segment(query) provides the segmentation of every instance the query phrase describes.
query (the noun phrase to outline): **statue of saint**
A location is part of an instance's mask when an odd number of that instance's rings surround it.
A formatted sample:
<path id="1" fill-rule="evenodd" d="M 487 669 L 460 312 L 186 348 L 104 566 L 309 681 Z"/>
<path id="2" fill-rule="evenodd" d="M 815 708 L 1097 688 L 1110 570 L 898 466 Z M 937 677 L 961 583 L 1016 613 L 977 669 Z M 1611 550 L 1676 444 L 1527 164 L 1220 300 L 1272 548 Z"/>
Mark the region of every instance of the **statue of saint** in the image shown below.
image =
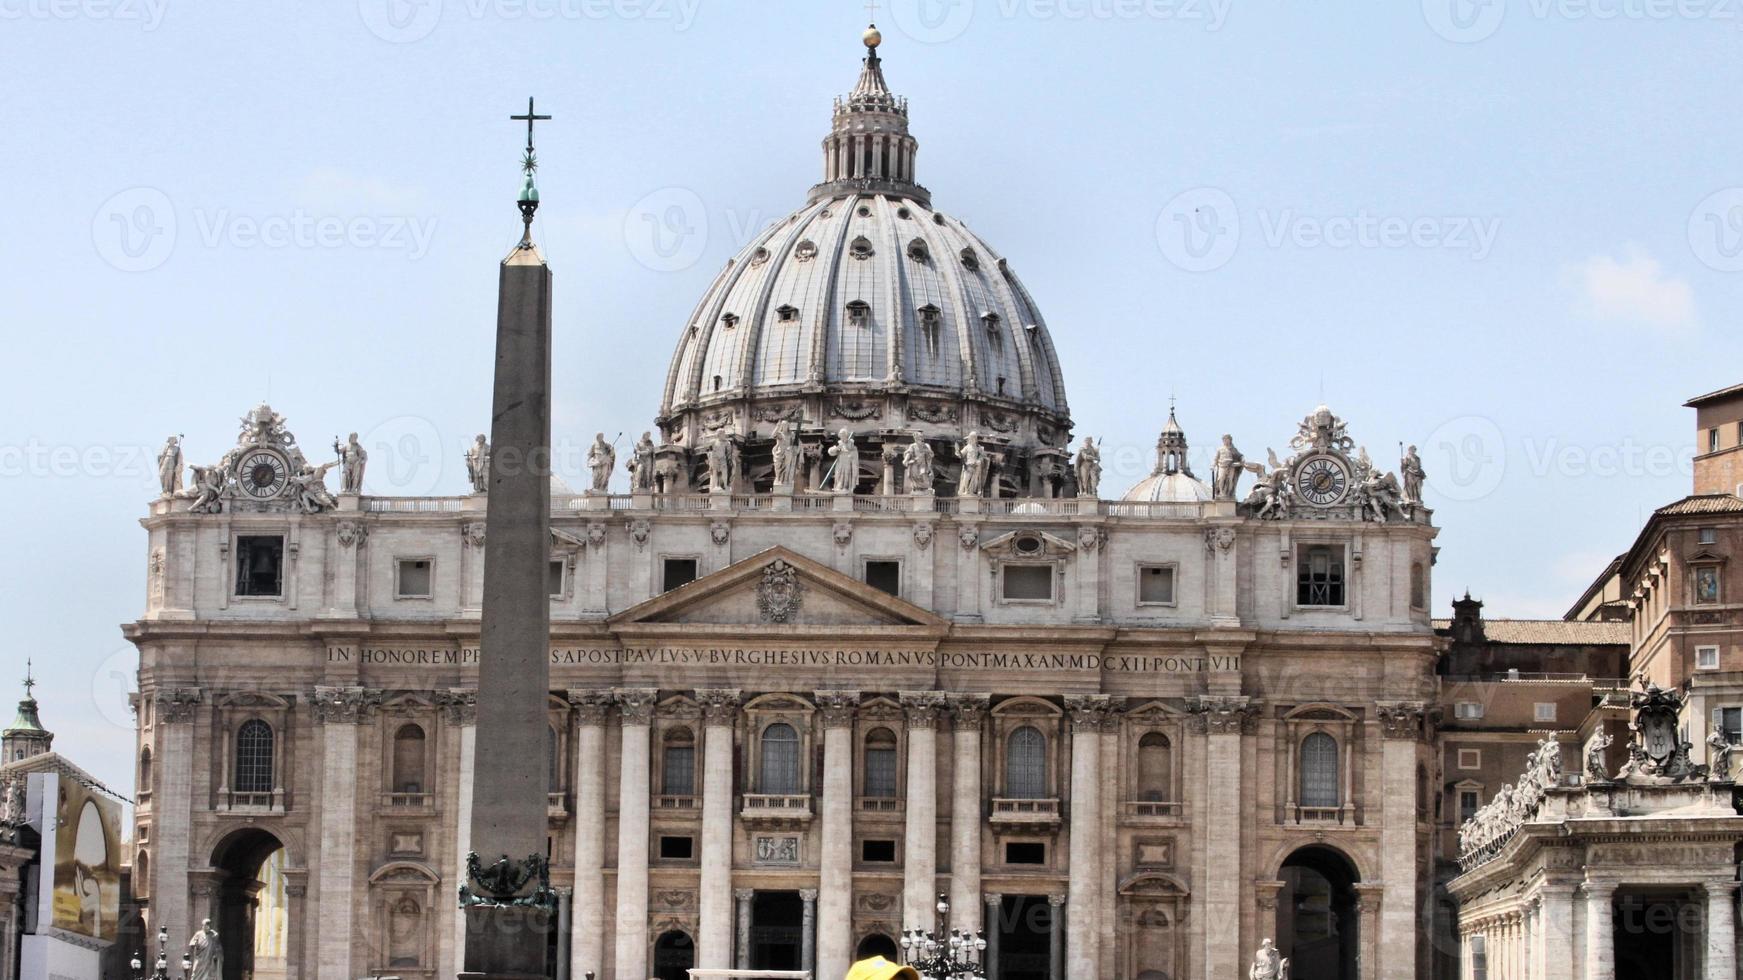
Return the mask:
<path id="1" fill-rule="evenodd" d="M 587 462 L 591 475 L 591 493 L 607 493 L 611 474 L 616 466 L 617 457 L 615 447 L 604 439 L 603 432 L 596 434 L 595 440 L 587 453 Z"/>
<path id="2" fill-rule="evenodd" d="M 1249 980 L 1288 980 L 1289 972 L 1289 961 L 1281 956 L 1271 939 L 1265 938 L 1254 956 L 1253 963 L 1249 971 Z"/>
<path id="3" fill-rule="evenodd" d="M 465 454 L 465 460 L 468 477 L 474 493 L 482 494 L 488 491 L 490 480 L 490 447 L 484 434 L 478 434 L 473 444 Z"/>
<path id="4" fill-rule="evenodd" d="M 922 434 L 916 431 L 911 442 L 903 451 L 903 460 L 906 489 L 909 494 L 931 493 L 933 489 L 934 473 L 934 452 Z"/>
<path id="5" fill-rule="evenodd" d="M 775 426 L 773 433 L 772 454 L 773 482 L 776 486 L 787 487 L 794 487 L 797 455 L 790 422 L 782 418 Z"/>
<path id="6" fill-rule="evenodd" d="M 1102 473 L 1101 458 L 1098 445 L 1086 435 L 1074 461 L 1079 496 L 1099 500 L 1099 483 Z"/>
<path id="7" fill-rule="evenodd" d="M 187 957 L 191 965 L 185 980 L 223 980 L 223 953 L 217 932 L 213 929 L 211 919 L 202 920 L 201 928 L 195 932 L 188 942 Z"/>
<path id="8" fill-rule="evenodd" d="M 634 447 L 632 458 L 628 461 L 627 466 L 632 476 L 632 490 L 644 492 L 652 491 L 654 487 L 656 449 L 649 432 L 644 432 Z"/>
<path id="9" fill-rule="evenodd" d="M 1212 468 L 1212 478 L 1213 500 L 1234 500 L 1240 475 L 1245 467 L 1244 457 L 1233 444 L 1231 435 L 1226 434 L 1222 436 L 1222 442 L 1213 459 Z"/>
<path id="10" fill-rule="evenodd" d="M 1410 445 L 1400 463 L 1400 472 L 1402 480 L 1402 495 L 1405 503 L 1414 505 L 1422 503 L 1422 491 L 1425 480 L 1425 473 L 1415 445 Z"/>
<path id="11" fill-rule="evenodd" d="M 837 493 L 852 494 L 856 488 L 859 475 L 859 454 L 851 429 L 844 428 L 839 431 L 835 445 L 829 448 L 829 455 L 836 458 L 832 470 L 831 489 Z"/>
<path id="12" fill-rule="evenodd" d="M 346 443 L 342 444 L 335 440 L 334 447 L 341 469 L 341 493 L 360 493 L 367 459 L 367 453 L 360 444 L 357 433 L 351 432 Z"/>
<path id="13" fill-rule="evenodd" d="M 978 497 L 984 494 L 988 474 L 989 464 L 988 454 L 981 445 L 978 431 L 971 431 L 964 442 L 957 446 L 957 452 L 961 466 L 958 484 L 958 497 Z"/>
<path id="14" fill-rule="evenodd" d="M 716 438 L 710 444 L 707 450 L 709 491 L 715 493 L 728 493 L 732 490 L 733 474 L 730 458 L 728 442 L 724 439 Z"/>
<path id="15" fill-rule="evenodd" d="M 170 436 L 157 458 L 158 474 L 162 496 L 167 497 L 175 496 L 181 488 L 181 474 L 183 458 L 178 436 Z"/>

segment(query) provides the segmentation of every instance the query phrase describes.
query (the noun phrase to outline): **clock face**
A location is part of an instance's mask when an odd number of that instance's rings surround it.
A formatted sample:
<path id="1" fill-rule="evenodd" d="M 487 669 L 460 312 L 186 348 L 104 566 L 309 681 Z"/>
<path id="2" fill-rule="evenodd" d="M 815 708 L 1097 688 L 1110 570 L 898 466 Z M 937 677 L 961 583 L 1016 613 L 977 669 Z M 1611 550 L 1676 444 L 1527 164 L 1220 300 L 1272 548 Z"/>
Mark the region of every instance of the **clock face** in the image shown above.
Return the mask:
<path id="1" fill-rule="evenodd" d="M 1296 472 L 1296 486 L 1299 496 L 1309 503 L 1318 506 L 1329 506 L 1343 499 L 1349 488 L 1349 474 L 1343 463 L 1334 457 L 1321 455 L 1311 457 L 1300 465 Z"/>
<path id="2" fill-rule="evenodd" d="M 284 489 L 288 480 L 288 463 L 281 455 L 267 450 L 258 450 L 245 455 L 237 465 L 237 478 L 240 489 L 249 496 L 258 499 L 268 499 L 278 496 Z"/>

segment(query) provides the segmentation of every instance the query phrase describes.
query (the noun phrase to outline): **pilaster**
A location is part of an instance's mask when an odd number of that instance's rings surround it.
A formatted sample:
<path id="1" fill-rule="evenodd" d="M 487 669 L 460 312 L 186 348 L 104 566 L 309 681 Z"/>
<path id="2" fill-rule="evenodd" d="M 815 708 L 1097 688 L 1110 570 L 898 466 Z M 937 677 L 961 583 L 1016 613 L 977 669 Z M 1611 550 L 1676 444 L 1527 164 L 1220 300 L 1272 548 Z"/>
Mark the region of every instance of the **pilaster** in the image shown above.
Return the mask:
<path id="1" fill-rule="evenodd" d="M 737 690 L 711 689 L 695 691 L 704 714 L 704 753 L 701 862 L 698 904 L 699 924 L 696 964 L 701 969 L 726 969 L 731 967 L 733 942 L 732 902 L 733 776 L 733 739 L 740 697 Z"/>
<path id="2" fill-rule="evenodd" d="M 1098 976 L 1100 926 L 1097 915 L 1100 899 L 1098 884 L 1101 868 L 1100 791 L 1104 775 L 1100 751 L 1102 721 L 1109 705 L 1106 695 L 1066 697 L 1065 705 L 1071 719 L 1071 789 L 1068 852 L 1067 980 L 1094 980 Z"/>
<path id="3" fill-rule="evenodd" d="M 1188 702 L 1191 731 L 1205 735 L 1204 827 L 1206 867 L 1201 960 L 1205 977 L 1236 976 L 1241 967 L 1240 898 L 1242 819 L 1247 812 L 1242 796 L 1241 740 L 1255 707 L 1249 698 L 1239 695 L 1200 696 Z"/>
<path id="4" fill-rule="evenodd" d="M 989 700 L 985 695 L 960 695 L 949 698 L 953 735 L 950 902 L 954 917 L 966 931 L 973 932 L 983 928 L 981 886 L 982 804 L 981 775 L 981 731 Z"/>
<path id="5" fill-rule="evenodd" d="M 902 692 L 900 697 L 907 714 L 907 787 L 905 819 L 903 880 L 903 929 L 931 930 L 935 924 L 937 814 L 936 809 L 936 726 L 945 696 L 936 692 Z"/>
<path id="6" fill-rule="evenodd" d="M 852 901 L 853 724 L 859 693 L 852 691 L 817 691 L 816 698 L 823 724 L 824 760 L 822 777 L 819 879 L 820 888 L 814 895 L 815 904 L 807 903 L 807 911 L 819 917 L 820 925 L 816 931 L 814 955 L 817 976 L 844 977 L 852 959 L 851 913 Z M 811 929 L 806 930 L 806 946 L 812 943 Z"/>

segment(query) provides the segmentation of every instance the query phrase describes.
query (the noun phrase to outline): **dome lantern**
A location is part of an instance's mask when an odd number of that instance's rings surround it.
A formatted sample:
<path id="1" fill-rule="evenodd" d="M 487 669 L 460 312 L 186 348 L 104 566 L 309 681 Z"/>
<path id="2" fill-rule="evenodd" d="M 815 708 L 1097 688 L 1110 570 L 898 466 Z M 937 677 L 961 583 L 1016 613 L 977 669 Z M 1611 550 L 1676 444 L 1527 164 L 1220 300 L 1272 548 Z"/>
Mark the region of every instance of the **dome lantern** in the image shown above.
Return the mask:
<path id="1" fill-rule="evenodd" d="M 1171 404 L 1168 418 L 1158 438 L 1156 447 L 1157 461 L 1151 475 L 1137 484 L 1122 497 L 1125 502 L 1162 502 L 1191 503 L 1211 500 L 1211 489 L 1192 475 L 1188 458 L 1188 441 Z"/>
<path id="2" fill-rule="evenodd" d="M 862 37 L 866 50 L 858 80 L 848 95 L 835 100 L 830 134 L 824 139 L 824 180 L 811 191 L 812 200 L 835 195 L 845 189 L 870 190 L 926 201 L 928 193 L 915 182 L 913 169 L 918 143 L 908 132 L 908 101 L 892 94 L 884 77 L 878 48 L 883 38 L 875 25 L 868 26 Z"/>

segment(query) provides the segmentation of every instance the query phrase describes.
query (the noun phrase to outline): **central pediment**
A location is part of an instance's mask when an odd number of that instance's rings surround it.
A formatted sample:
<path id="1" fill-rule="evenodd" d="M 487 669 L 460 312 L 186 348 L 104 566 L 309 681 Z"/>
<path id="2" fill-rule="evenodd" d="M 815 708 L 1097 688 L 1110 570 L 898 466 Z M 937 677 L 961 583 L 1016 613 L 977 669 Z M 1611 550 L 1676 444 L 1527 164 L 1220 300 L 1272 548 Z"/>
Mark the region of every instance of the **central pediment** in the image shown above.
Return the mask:
<path id="1" fill-rule="evenodd" d="M 746 631 L 835 630 L 906 628 L 941 632 L 948 627 L 946 621 L 926 610 L 783 547 L 774 547 L 623 611 L 608 622 L 615 629 L 664 626 L 739 627 Z"/>

